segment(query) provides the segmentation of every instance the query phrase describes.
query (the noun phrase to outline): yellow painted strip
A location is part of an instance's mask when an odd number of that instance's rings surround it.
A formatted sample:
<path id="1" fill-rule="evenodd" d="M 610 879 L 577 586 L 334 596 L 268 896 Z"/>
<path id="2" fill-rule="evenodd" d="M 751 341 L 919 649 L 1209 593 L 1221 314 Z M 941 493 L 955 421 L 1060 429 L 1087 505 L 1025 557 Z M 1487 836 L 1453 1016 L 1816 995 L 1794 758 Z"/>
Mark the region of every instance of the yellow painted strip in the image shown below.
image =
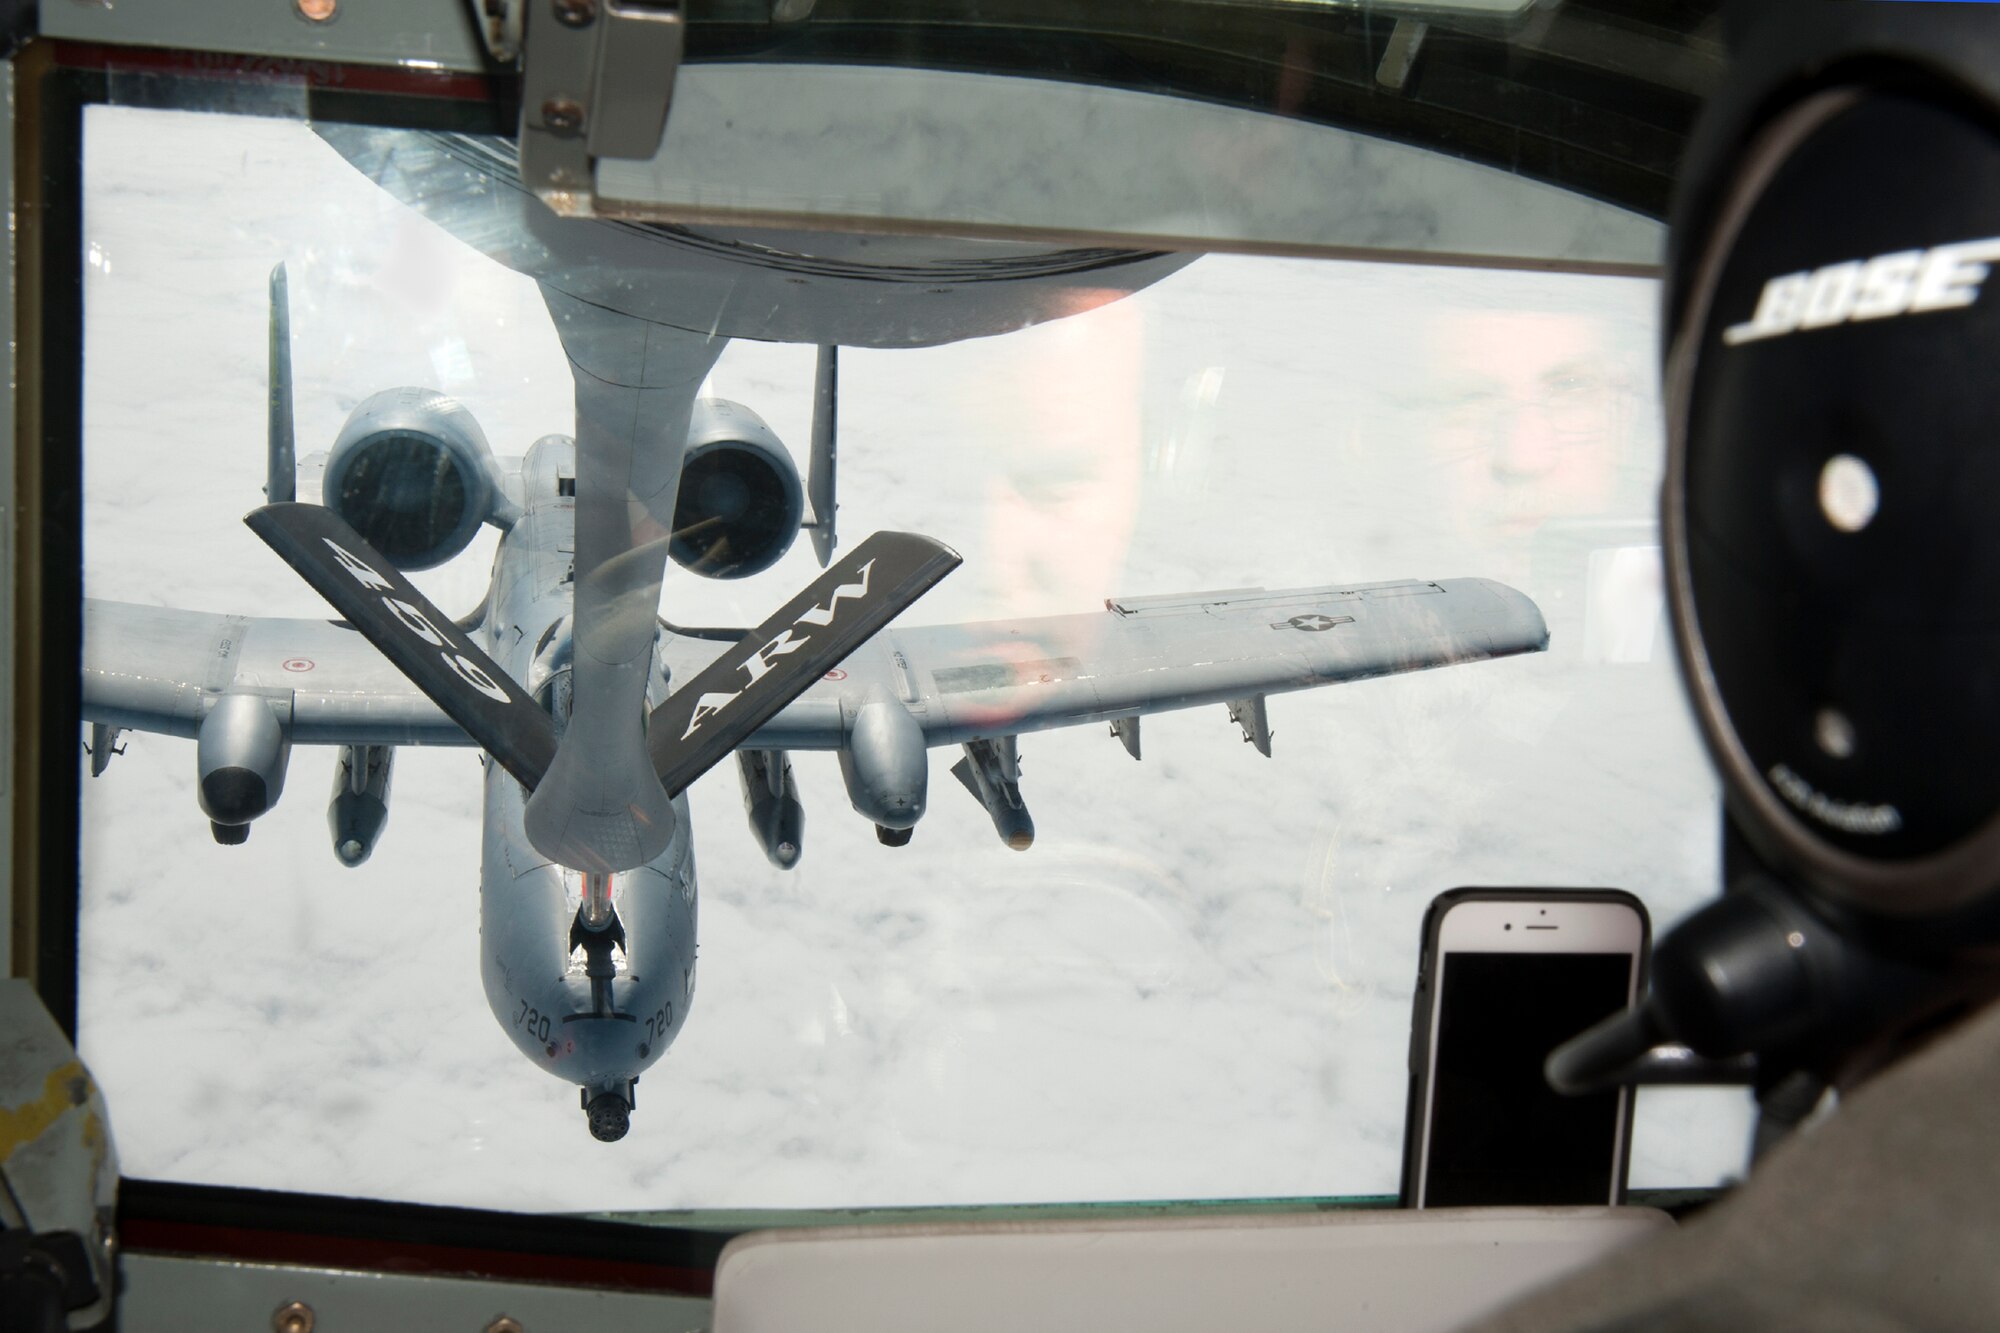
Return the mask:
<path id="1" fill-rule="evenodd" d="M 47 1075 L 42 1095 L 38 1099 L 14 1108 L 0 1107 L 0 1161 L 9 1158 L 17 1148 L 38 1138 L 65 1113 L 87 1101 L 90 1086 L 88 1076 L 79 1060 L 73 1060 Z"/>

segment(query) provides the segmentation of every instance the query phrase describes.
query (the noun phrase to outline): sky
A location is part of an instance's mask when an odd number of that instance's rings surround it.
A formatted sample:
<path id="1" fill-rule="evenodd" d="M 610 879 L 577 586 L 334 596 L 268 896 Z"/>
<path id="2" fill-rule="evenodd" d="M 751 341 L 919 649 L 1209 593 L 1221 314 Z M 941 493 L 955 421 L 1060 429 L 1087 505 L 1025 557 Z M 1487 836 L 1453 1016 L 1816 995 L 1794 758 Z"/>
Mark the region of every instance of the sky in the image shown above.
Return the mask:
<path id="1" fill-rule="evenodd" d="M 1716 891 L 1717 796 L 1671 661 L 1650 537 L 1660 461 L 1654 284 L 1639 280 L 1210 255 L 1133 298 L 1034 329 L 933 349 L 842 354 L 840 528 L 846 544 L 879 527 L 924 531 L 960 550 L 966 564 L 903 617 L 912 624 L 1097 610 L 1108 596 L 1400 578 L 1499 577 L 1536 597 L 1553 628 L 1550 652 L 1272 699 L 1273 758 L 1258 756 L 1218 707 L 1146 719 L 1142 764 L 1097 726 L 1023 738 L 1023 791 L 1039 833 L 1031 851 L 1010 851 L 933 754 L 930 810 L 907 848 L 885 848 L 848 804 L 832 754 L 794 757 L 808 818 L 800 867 L 775 870 L 750 838 L 730 764 L 690 789 L 701 891 L 701 984 L 681 1040 L 642 1081 L 630 1136 L 614 1145 L 589 1138 L 574 1091 L 521 1060 L 486 1007 L 476 964 L 480 769 L 470 750 L 399 751 L 388 826 L 371 860 L 349 871 L 331 855 L 324 812 L 334 752 L 295 749 L 283 800 L 240 848 L 215 846 L 194 800 L 194 742 L 136 734 L 103 777 L 84 781 L 80 1036 L 130 1176 L 532 1210 L 744 1208 L 1392 1194 L 1397 1182 L 1418 926 L 1430 897 L 1455 885 L 1622 886 L 1643 896 L 1660 930 Z M 282 260 L 290 273 L 299 452 L 322 448 L 369 393 L 409 383 L 459 396 L 503 459 L 572 424 L 569 373 L 535 286 L 465 247 L 371 186 L 299 122 L 95 106 L 86 115 L 85 585 L 91 597 L 261 615 L 325 616 L 325 605 L 240 523 L 263 497 L 267 275 Z M 1640 1098 L 1633 1185 L 1710 1184 L 1741 1170 L 1746 1099 L 1734 1091 L 1649 1090 Z M 707 389 L 757 410 L 804 461 L 813 349 L 733 343 Z M 662 610 L 683 623 L 755 623 L 817 571 L 803 539 L 770 572 L 720 584 L 669 568 Z M 484 594 L 492 532 L 417 584 L 454 614 Z"/>

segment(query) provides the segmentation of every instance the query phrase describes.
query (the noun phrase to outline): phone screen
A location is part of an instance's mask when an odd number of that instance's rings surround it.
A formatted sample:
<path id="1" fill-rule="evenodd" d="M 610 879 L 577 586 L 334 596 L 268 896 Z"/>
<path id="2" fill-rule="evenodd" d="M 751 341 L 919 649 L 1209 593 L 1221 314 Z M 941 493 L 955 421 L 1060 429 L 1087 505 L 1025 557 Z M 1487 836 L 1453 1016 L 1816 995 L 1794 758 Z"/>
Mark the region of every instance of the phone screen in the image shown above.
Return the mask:
<path id="1" fill-rule="evenodd" d="M 1619 1159 L 1623 1093 L 1617 1090 L 1571 1098 L 1552 1091 L 1543 1075 L 1544 1060 L 1554 1048 L 1627 1004 L 1636 956 L 1626 953 L 1453 952 L 1443 955 L 1424 1206 L 1604 1204 L 1612 1200 L 1614 1163 Z"/>

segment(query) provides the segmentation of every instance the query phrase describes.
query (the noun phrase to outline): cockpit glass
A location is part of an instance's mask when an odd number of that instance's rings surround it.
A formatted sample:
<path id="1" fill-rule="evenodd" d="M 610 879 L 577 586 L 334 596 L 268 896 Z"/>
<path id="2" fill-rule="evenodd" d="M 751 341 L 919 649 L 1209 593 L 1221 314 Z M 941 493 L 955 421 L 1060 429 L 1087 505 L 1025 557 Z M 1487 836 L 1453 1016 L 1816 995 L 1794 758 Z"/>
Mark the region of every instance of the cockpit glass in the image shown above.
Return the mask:
<path id="1" fill-rule="evenodd" d="M 685 876 L 669 881 L 701 943 L 671 1006 L 631 1016 L 632 1041 L 672 1042 L 638 1080 L 623 1140 L 596 1141 L 573 1083 L 535 1066 L 519 1029 L 556 1051 L 567 1017 L 501 1004 L 490 973 L 500 925 L 569 942 L 580 897 L 502 899 L 535 853 L 492 832 L 509 778 L 462 744 L 397 744 L 374 784 L 369 746 L 338 748 L 382 680 L 344 675 L 356 632 L 242 523 L 267 486 L 274 268 L 284 267 L 298 498 L 320 502 L 332 452 L 388 389 L 452 398 L 491 447 L 490 472 L 452 472 L 452 529 L 492 482 L 488 524 L 413 584 L 500 662 L 529 661 L 548 628 L 500 613 L 503 500 L 563 591 L 584 475 L 519 462 L 539 440 L 576 434 L 577 380 L 539 286 L 375 182 L 309 121 L 99 104 L 85 109 L 82 236 L 85 663 L 106 643 L 145 643 L 131 671 L 188 678 L 155 698 L 164 730 L 84 728 L 78 1026 L 82 1053 L 105 1092 L 128 1176 L 534 1211 L 675 1211 L 1387 1196 L 1398 1183 L 1419 923 L 1432 896 L 1459 885 L 1620 886 L 1642 896 L 1658 931 L 1715 892 L 1719 797 L 1676 678 L 1654 516 L 1662 460 L 1654 280 L 1589 272 L 1213 253 L 1166 265 L 1131 293 L 1081 282 L 1024 328 L 916 347 L 843 346 L 837 359 L 837 557 L 878 529 L 928 534 L 964 563 L 893 623 L 873 694 L 841 689 L 856 663 L 827 670 L 795 735 L 759 768 L 725 759 L 687 791 Z M 655 700 L 820 574 L 809 532 L 759 572 L 728 579 L 667 564 Z M 1711 1186 L 1741 1167 L 1749 1118 L 1742 1093 L 1648 1088 L 1639 1098 L 1631 1182 L 1642 1189 Z M 719 351 L 700 393 L 758 418 L 802 479 L 812 470 L 818 349 L 739 335 Z M 1547 626 L 1547 645 L 1410 639 L 1349 680 L 1327 666 L 1376 619 L 1457 595 L 1482 579 L 1522 595 Z M 934 722 L 913 826 L 890 829 L 837 747 L 872 703 Z M 283 731 L 254 767 L 270 811 L 212 830 L 204 717 L 232 682 Z M 1104 701 L 1139 659 L 1155 677 L 1142 725 L 1079 706 L 1077 725 L 1005 727 L 1034 688 Z M 273 618 L 314 626 L 252 680 L 233 655 L 270 649 Z M 1288 664 L 1242 697 L 1210 697 L 1242 657 Z M 791 789 L 801 820 L 773 834 L 757 803 Z M 635 917 L 610 988 L 644 970 Z M 586 988 L 589 947 L 556 968 Z"/>

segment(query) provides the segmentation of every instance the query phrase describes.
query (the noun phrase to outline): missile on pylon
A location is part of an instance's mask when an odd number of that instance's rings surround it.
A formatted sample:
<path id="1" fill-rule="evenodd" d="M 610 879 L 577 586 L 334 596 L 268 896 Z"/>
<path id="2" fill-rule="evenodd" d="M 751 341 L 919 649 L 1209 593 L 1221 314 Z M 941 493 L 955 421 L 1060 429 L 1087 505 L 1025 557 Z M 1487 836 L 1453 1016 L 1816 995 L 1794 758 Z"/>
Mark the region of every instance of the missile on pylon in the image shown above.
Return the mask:
<path id="1" fill-rule="evenodd" d="M 328 812 L 328 824 L 336 857 L 346 866 L 355 868 L 367 860 L 386 823 L 393 752 L 393 747 L 377 745 L 339 746 Z"/>
<path id="2" fill-rule="evenodd" d="M 996 739 L 972 741 L 964 745 L 965 756 L 950 770 L 988 812 L 1001 839 L 1013 850 L 1027 850 L 1034 841 L 1033 821 L 1023 802 L 1019 787 L 1019 761 L 1015 737 L 1008 736 Z"/>
<path id="3" fill-rule="evenodd" d="M 736 752 L 746 815 L 753 833 L 772 864 L 782 869 L 793 869 L 802 854 L 803 810 L 789 757 L 784 751 L 743 749 Z"/>

